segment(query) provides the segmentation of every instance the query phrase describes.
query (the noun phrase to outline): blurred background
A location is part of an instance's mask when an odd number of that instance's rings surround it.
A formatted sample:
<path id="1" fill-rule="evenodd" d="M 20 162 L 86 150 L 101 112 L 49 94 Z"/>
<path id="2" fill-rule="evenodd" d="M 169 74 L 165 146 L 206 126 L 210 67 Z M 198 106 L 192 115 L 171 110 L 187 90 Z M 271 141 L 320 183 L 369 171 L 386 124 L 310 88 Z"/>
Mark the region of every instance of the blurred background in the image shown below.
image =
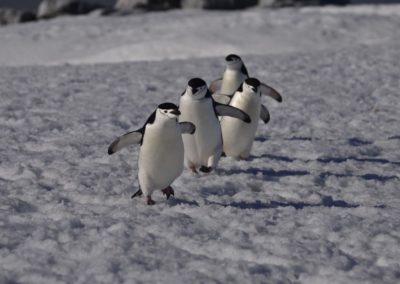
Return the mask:
<path id="1" fill-rule="evenodd" d="M 142 10 L 162 10 L 180 8 L 221 9 L 241 9 L 258 5 L 264 7 L 277 7 L 294 6 L 317 5 L 337 5 L 360 4 L 378 4 L 399 3 L 399 0 L 299 0 L 32 0 L 28 1 L 24 0 L 0 0 L 0 24 L 4 25 L 12 23 L 33 21 L 39 18 L 50 18 L 62 14 L 86 14 L 96 10 L 101 10 L 101 14 L 125 14 Z"/>

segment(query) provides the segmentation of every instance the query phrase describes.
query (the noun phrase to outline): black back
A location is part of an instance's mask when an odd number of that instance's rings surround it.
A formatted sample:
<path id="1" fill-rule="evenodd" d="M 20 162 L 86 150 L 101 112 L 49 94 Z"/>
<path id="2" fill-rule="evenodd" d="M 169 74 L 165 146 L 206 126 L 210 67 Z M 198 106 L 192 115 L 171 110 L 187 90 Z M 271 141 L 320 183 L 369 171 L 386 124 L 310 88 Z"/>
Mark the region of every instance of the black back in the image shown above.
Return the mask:
<path id="1" fill-rule="evenodd" d="M 242 60 L 242 63 L 241 72 L 247 76 L 248 78 L 249 76 L 248 72 L 243 62 Z"/>

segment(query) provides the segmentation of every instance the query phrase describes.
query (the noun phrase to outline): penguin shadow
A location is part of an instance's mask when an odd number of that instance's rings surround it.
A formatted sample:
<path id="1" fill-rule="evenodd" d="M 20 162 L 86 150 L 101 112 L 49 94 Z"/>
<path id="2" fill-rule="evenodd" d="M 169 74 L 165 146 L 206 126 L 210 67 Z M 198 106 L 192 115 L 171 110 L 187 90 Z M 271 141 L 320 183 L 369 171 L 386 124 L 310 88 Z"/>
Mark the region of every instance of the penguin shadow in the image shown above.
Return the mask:
<path id="1" fill-rule="evenodd" d="M 301 176 L 310 175 L 310 171 L 300 170 L 275 170 L 271 168 L 269 169 L 260 169 L 255 167 L 251 167 L 247 169 L 221 169 L 219 170 L 219 174 L 227 175 L 242 174 L 260 175 L 261 174 L 265 180 L 275 180 L 283 177 L 296 176 Z"/>
<path id="2" fill-rule="evenodd" d="M 228 203 L 227 204 L 218 202 L 207 202 L 210 204 L 219 205 L 225 207 L 232 207 L 242 209 L 255 209 L 253 210 L 270 209 L 292 207 L 298 210 L 311 207 L 325 207 L 330 208 L 334 207 L 341 208 L 356 208 L 361 205 L 357 204 L 349 203 L 343 200 L 336 200 L 329 196 L 323 196 L 320 203 L 309 203 L 300 201 L 296 202 L 294 201 L 286 202 L 274 201 L 266 202 L 262 202 L 258 200 L 254 202 L 243 202 L 245 201 Z M 377 205 L 376 208 L 385 208 L 385 205 Z"/>
<path id="3" fill-rule="evenodd" d="M 365 174 L 363 175 L 358 175 L 346 174 L 327 172 L 323 172 L 318 175 L 318 176 L 314 178 L 314 181 L 315 185 L 321 186 L 325 186 L 326 179 L 330 177 L 344 178 L 351 177 L 355 177 L 360 178 L 367 181 L 375 181 L 384 183 L 391 180 L 400 180 L 400 178 L 396 176 L 385 176 L 372 173 Z"/>
<path id="4" fill-rule="evenodd" d="M 294 137 L 283 138 L 283 140 L 290 141 L 305 141 L 320 140 L 317 138 L 310 137 L 296 136 L 292 136 Z M 255 141 L 260 142 L 265 142 L 269 140 L 269 137 L 265 137 L 259 136 L 255 138 Z"/>
<path id="5" fill-rule="evenodd" d="M 292 136 L 294 137 L 285 138 L 285 140 L 292 141 L 307 141 L 318 140 L 318 139 L 311 137 L 296 136 Z"/>
<path id="6" fill-rule="evenodd" d="M 349 138 L 348 140 L 348 144 L 351 146 L 356 147 L 360 146 L 371 145 L 372 143 L 371 141 L 356 137 L 352 137 L 354 138 Z"/>
<path id="7" fill-rule="evenodd" d="M 400 162 L 394 161 L 390 161 L 386 159 L 380 158 L 360 158 L 355 156 L 341 157 L 332 157 L 326 156 L 328 157 L 322 157 L 317 159 L 318 162 L 323 163 L 342 163 L 347 161 L 350 160 L 361 162 L 365 162 L 381 164 L 389 164 L 395 166 L 400 166 Z"/>
<path id="8" fill-rule="evenodd" d="M 257 159 L 261 159 L 266 158 L 272 160 L 280 161 L 285 162 L 294 162 L 296 159 L 285 156 L 274 155 L 270 154 L 263 154 L 258 156 L 250 155 L 249 160 L 250 162 Z"/>
<path id="9" fill-rule="evenodd" d="M 25 201 L 18 199 L 16 199 L 11 202 L 11 208 L 17 213 L 33 213 L 38 211 L 37 207 L 36 206 Z"/>
<path id="10" fill-rule="evenodd" d="M 186 205 L 199 207 L 201 205 L 197 202 L 192 200 L 187 200 L 175 197 L 173 197 L 169 199 L 168 200 L 167 202 L 170 207 L 172 207 L 182 205 Z"/>

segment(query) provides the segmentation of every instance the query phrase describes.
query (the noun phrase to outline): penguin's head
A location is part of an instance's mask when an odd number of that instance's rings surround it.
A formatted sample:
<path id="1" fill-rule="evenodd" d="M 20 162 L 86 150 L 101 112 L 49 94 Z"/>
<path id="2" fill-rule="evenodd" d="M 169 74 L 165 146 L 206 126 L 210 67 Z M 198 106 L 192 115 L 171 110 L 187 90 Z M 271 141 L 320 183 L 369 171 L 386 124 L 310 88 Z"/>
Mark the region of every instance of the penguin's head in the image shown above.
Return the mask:
<path id="1" fill-rule="evenodd" d="M 177 119 L 180 114 L 181 114 L 178 107 L 175 104 L 167 102 L 168 103 L 163 103 L 157 106 L 157 117 L 159 117 L 161 119 Z"/>
<path id="2" fill-rule="evenodd" d="M 238 55 L 234 54 L 229 54 L 225 59 L 227 67 L 227 68 L 232 69 L 239 69 L 241 68 L 243 64 L 242 60 Z"/>
<path id="3" fill-rule="evenodd" d="M 260 82 L 258 79 L 254 78 L 247 78 L 244 82 L 242 87 L 244 92 L 247 92 L 253 94 L 260 94 L 259 89 L 260 91 Z"/>
<path id="4" fill-rule="evenodd" d="M 198 100 L 202 99 L 207 96 L 209 92 L 208 87 L 205 81 L 199 78 L 191 78 L 193 79 L 189 80 L 188 85 L 186 90 L 186 94 L 193 99 Z"/>

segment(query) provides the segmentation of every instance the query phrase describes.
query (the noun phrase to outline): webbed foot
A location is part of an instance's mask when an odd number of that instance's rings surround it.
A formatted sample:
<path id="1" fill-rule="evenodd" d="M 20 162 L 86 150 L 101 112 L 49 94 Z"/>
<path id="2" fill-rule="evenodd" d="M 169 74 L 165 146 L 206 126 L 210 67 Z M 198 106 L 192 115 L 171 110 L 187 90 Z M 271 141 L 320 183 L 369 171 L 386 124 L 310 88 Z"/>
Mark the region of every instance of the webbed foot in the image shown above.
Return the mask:
<path id="1" fill-rule="evenodd" d="M 168 187 L 162 190 L 163 194 L 165 194 L 167 198 L 167 201 L 171 195 L 174 196 L 174 191 L 172 187 L 170 186 L 168 186 Z"/>
<path id="2" fill-rule="evenodd" d="M 155 203 L 155 201 L 151 199 L 151 196 L 147 196 L 146 199 L 146 204 L 149 205 L 154 205 Z"/>
<path id="3" fill-rule="evenodd" d="M 199 170 L 202 172 L 206 173 L 210 173 L 213 169 L 212 167 L 201 166 Z"/>

